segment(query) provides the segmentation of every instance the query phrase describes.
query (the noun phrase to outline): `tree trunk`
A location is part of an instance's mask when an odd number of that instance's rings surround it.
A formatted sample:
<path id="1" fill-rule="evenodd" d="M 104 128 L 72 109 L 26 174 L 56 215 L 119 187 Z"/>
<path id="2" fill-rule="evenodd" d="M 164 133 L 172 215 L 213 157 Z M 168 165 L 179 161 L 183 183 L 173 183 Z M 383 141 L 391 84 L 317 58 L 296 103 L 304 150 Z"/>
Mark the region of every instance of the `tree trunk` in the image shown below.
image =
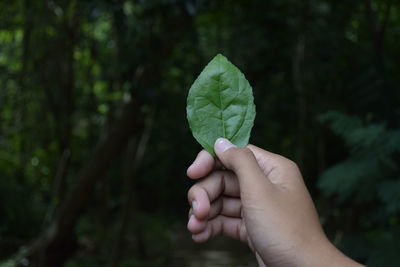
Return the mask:
<path id="1" fill-rule="evenodd" d="M 23 17 L 24 21 L 23 26 L 22 53 L 21 58 L 21 62 L 22 68 L 18 80 L 19 85 L 21 92 L 21 96 L 28 88 L 26 80 L 27 74 L 29 67 L 30 59 L 29 55 L 30 51 L 31 41 L 33 26 L 34 25 L 32 12 L 33 6 L 30 0 L 25 0 L 23 3 L 24 12 L 23 13 Z M 20 142 L 19 151 L 19 167 L 15 175 L 16 180 L 19 184 L 23 184 L 25 175 L 25 171 L 28 160 L 28 154 L 26 151 L 26 142 L 25 138 L 21 138 Z M 16 113 L 19 118 L 15 120 L 17 124 L 26 121 L 26 99 L 21 97 L 20 104 Z"/>
<path id="2" fill-rule="evenodd" d="M 296 93 L 297 115 L 297 132 L 296 162 L 302 170 L 305 166 L 306 149 L 307 131 L 307 98 L 306 89 L 304 85 L 306 77 L 305 55 L 306 45 L 306 29 L 308 24 L 309 14 L 309 0 L 302 0 L 299 4 L 300 12 L 298 34 L 293 59 L 293 85 Z"/>
<path id="3" fill-rule="evenodd" d="M 305 155 L 306 139 L 306 129 L 307 109 L 307 105 L 305 92 L 303 84 L 304 82 L 304 57 L 305 43 L 305 39 L 304 35 L 300 33 L 296 44 L 294 57 L 293 62 L 293 78 L 294 88 L 296 92 L 297 108 L 297 141 L 296 158 L 296 162 L 300 168 L 303 168 Z"/>
<path id="4" fill-rule="evenodd" d="M 58 212 L 55 219 L 47 230 L 35 241 L 27 252 L 22 257 L 26 261 L 27 259 L 31 266 L 53 267 L 62 266 L 71 254 L 76 248 L 76 241 L 74 229 L 78 219 L 81 213 L 93 191 L 95 182 L 105 175 L 112 161 L 120 152 L 129 139 L 135 132 L 137 128 L 138 106 L 136 99 L 125 105 L 122 114 L 116 121 L 105 139 L 97 146 L 92 155 L 79 174 L 77 181 L 70 190 Z M 19 263 L 22 262 L 20 257 Z"/>
<path id="5" fill-rule="evenodd" d="M 112 255 L 111 264 L 112 267 L 119 267 L 119 260 L 124 254 L 124 249 L 125 239 L 129 224 L 130 221 L 132 221 L 132 217 L 138 209 L 134 198 L 135 194 L 135 177 L 139 169 L 146 150 L 147 144 L 151 133 L 154 117 L 150 114 L 146 121 L 146 124 L 143 132 L 139 140 L 132 139 L 128 147 L 124 179 L 124 184 L 123 201 L 120 220 L 118 227 Z M 142 245 L 139 245 L 139 255 L 144 261 L 147 257 L 147 254 Z M 136 225 L 136 227 L 140 227 L 140 225 Z"/>
<path id="6" fill-rule="evenodd" d="M 89 199 L 93 192 L 96 182 L 105 176 L 113 160 L 125 147 L 129 140 L 139 130 L 140 106 L 137 97 L 132 96 L 130 101 L 124 107 L 120 117 L 116 119 L 105 138 L 94 150 L 91 156 L 78 174 L 77 182 L 71 187 L 65 197 L 51 224 L 28 248 L 22 249 L 22 252 L 17 257 L 17 266 L 25 266 L 27 261 L 30 266 L 39 267 L 55 267 L 62 266 L 76 249 L 77 245 L 75 230 L 75 226 Z M 157 43 L 158 49 L 154 51 L 148 61 L 153 63 L 144 66 L 140 76 L 136 82 L 138 88 L 155 88 L 154 81 L 160 81 L 162 74 L 162 64 L 174 48 L 176 44 L 182 37 L 187 29 L 192 25 L 192 21 L 185 11 L 184 7 L 180 6 L 180 12 L 176 12 L 177 6 L 172 5 L 172 10 L 167 10 L 164 5 L 160 10 L 156 10 L 156 14 L 160 15 L 165 20 L 164 24 L 167 29 L 176 29 L 170 35 L 168 39 L 163 41 L 162 45 Z M 149 41 L 154 45 L 159 41 L 157 37 L 150 34 Z"/>

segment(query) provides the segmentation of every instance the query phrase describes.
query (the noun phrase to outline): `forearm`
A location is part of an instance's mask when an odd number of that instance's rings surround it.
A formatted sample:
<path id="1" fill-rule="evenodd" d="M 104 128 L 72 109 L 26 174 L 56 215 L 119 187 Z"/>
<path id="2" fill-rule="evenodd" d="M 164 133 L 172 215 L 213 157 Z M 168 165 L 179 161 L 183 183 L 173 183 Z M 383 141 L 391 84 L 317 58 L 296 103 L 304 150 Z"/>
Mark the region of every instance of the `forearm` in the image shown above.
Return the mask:
<path id="1" fill-rule="evenodd" d="M 328 267 L 360 267 L 365 266 L 356 262 L 345 255 L 339 250 L 327 239 L 323 239 L 313 244 L 311 242 L 300 245 L 296 248 L 287 248 L 292 250 L 289 254 L 293 256 L 282 259 L 279 255 L 268 256 L 263 253 L 260 255 L 256 252 L 256 256 L 259 266 L 260 267 L 266 267 L 264 266 L 273 267 L 319 267 L 323 266 Z"/>
<path id="2" fill-rule="evenodd" d="M 309 246 L 305 246 L 305 249 L 301 252 L 304 254 L 299 257 L 300 262 L 301 260 L 303 265 L 295 265 L 293 266 L 316 267 L 324 266 L 329 267 L 358 267 L 365 266 L 356 262 L 344 254 L 338 249 L 326 238 L 323 239 L 313 245 Z"/>
<path id="3" fill-rule="evenodd" d="M 320 247 L 320 250 L 317 250 L 314 254 L 314 258 L 315 260 L 310 267 L 313 266 L 318 267 L 316 266 L 338 267 L 358 267 L 365 266 L 358 263 L 350 258 L 344 254 L 329 241 L 327 239 L 324 245 Z"/>

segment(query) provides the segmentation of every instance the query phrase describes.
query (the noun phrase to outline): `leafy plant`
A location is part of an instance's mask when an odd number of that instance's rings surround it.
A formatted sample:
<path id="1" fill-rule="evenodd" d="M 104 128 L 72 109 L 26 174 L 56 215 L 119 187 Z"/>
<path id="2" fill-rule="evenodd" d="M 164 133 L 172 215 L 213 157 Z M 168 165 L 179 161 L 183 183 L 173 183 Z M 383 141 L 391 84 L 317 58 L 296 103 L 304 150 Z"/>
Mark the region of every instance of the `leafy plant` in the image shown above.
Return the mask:
<path id="1" fill-rule="evenodd" d="M 336 195 L 339 202 L 347 201 L 350 197 L 354 201 L 362 203 L 367 201 L 371 201 L 376 197 L 383 202 L 385 209 L 389 212 L 396 212 L 400 211 L 400 198 L 396 197 L 400 191 L 398 191 L 399 176 L 398 155 L 400 152 L 400 129 L 387 129 L 383 123 L 364 124 L 360 118 L 356 117 L 348 116 L 338 112 L 329 112 L 320 116 L 319 119 L 324 122 L 329 122 L 332 130 L 337 134 L 343 138 L 350 150 L 350 155 L 347 159 L 327 169 L 321 176 L 318 185 L 327 196 Z"/>
<path id="2" fill-rule="evenodd" d="M 331 220 L 337 219 L 335 226 L 343 237 L 339 245 L 346 253 L 359 260 L 363 261 L 369 266 L 399 266 L 398 253 L 400 230 L 400 167 L 398 163 L 400 154 L 400 129 L 390 128 L 383 123 L 366 123 L 358 117 L 345 115 L 339 112 L 328 112 L 319 117 L 320 121 L 328 122 L 332 130 L 344 140 L 350 150 L 348 158 L 332 166 L 321 174 L 318 185 L 323 194 L 336 202 L 333 206 L 342 206 L 341 210 L 332 210 Z M 353 220 L 354 224 L 344 223 Z"/>
<path id="3" fill-rule="evenodd" d="M 247 145 L 253 125 L 256 113 L 253 98 L 252 88 L 242 72 L 222 55 L 220 53 L 210 61 L 190 88 L 187 100 L 187 117 L 194 137 L 207 151 L 214 155 L 213 146 L 217 138 L 223 137 L 228 139 L 237 146 L 243 146 Z"/>

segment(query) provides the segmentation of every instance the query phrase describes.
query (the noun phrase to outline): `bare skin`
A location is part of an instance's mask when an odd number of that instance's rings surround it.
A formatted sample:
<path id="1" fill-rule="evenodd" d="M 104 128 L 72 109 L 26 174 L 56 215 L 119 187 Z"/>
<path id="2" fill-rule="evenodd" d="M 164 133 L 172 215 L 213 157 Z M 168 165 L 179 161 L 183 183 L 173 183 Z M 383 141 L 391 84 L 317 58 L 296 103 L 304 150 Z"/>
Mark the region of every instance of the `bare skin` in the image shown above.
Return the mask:
<path id="1" fill-rule="evenodd" d="M 195 242 L 205 242 L 215 236 L 223 235 L 246 242 L 255 253 L 260 266 L 277 267 L 335 266 L 350 267 L 362 266 L 344 255 L 329 242 L 320 224 L 318 215 L 300 172 L 295 163 L 281 156 L 251 145 L 246 148 L 238 148 L 227 140 L 221 138 L 216 141 L 215 148 L 218 159 L 217 161 L 206 151 L 202 150 L 187 171 L 187 176 L 198 181 L 190 189 L 188 193 L 188 200 L 192 207 L 189 212 L 188 228 Z"/>

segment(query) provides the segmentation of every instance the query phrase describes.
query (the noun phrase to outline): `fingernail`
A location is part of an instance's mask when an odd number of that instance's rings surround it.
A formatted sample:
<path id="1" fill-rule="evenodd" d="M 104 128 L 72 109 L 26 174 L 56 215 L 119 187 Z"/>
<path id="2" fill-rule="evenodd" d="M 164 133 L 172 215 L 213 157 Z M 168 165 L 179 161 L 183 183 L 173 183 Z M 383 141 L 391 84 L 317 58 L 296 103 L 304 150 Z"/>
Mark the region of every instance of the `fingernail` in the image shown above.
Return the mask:
<path id="1" fill-rule="evenodd" d="M 198 202 L 194 200 L 193 199 L 192 204 L 193 212 L 196 208 L 198 203 L 196 203 Z"/>
<path id="2" fill-rule="evenodd" d="M 224 138 L 218 138 L 215 143 L 215 148 L 216 152 L 220 152 L 221 153 L 233 147 L 235 147 L 235 145 L 233 144 L 228 140 Z"/>

